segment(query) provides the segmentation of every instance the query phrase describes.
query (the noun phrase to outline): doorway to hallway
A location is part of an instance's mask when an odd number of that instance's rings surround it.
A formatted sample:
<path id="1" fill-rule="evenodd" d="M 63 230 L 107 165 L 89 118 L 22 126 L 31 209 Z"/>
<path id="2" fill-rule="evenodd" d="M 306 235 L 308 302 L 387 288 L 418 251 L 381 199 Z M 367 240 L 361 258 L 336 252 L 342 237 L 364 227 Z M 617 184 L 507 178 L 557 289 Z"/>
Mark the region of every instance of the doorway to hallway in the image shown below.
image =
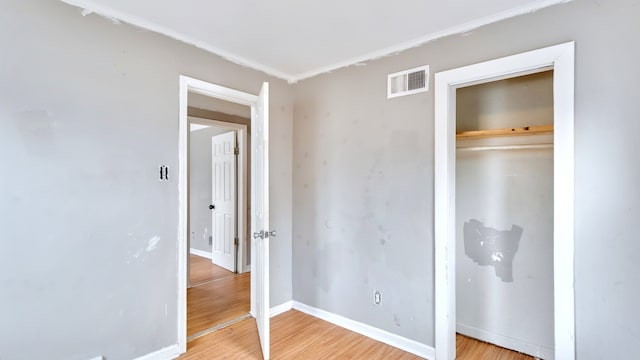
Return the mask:
<path id="1" fill-rule="evenodd" d="M 252 131 L 250 196 L 251 202 L 249 216 L 251 240 L 250 245 L 250 315 L 254 318 L 257 326 L 263 357 L 268 360 L 270 347 L 269 314 L 269 239 L 277 233 L 269 228 L 269 89 L 268 83 L 263 83 L 258 96 L 184 76 L 180 76 L 179 163 L 179 176 L 178 289 L 177 301 L 178 309 L 177 337 L 179 353 L 185 353 L 187 349 L 187 289 L 189 285 L 189 214 L 190 208 L 189 187 L 189 145 L 190 135 L 189 102 L 190 94 L 196 94 L 245 106 L 249 106 L 251 110 L 251 127 Z M 248 235 L 246 231 L 240 231 L 239 236 Z M 242 216 L 244 212 L 239 212 L 238 217 Z M 238 224 L 244 223 L 238 219 Z"/>

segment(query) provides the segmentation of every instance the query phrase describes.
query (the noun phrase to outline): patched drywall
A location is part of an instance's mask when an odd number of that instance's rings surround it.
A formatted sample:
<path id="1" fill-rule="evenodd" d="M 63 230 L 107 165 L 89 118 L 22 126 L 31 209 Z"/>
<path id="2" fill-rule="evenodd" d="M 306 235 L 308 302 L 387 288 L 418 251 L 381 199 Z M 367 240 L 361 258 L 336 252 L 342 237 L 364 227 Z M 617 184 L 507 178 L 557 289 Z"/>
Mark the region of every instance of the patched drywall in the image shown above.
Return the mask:
<path id="1" fill-rule="evenodd" d="M 294 260 L 293 283 L 295 300 L 428 344 L 434 345 L 433 288 L 433 212 L 433 139 L 433 92 L 386 100 L 386 74 L 428 63 L 433 73 L 573 40 L 576 41 L 575 156 L 575 237 L 576 344 L 578 359 L 624 359 L 636 357 L 640 326 L 635 298 L 640 297 L 640 246 L 634 231 L 640 212 L 639 192 L 640 164 L 635 158 L 640 151 L 640 143 L 635 138 L 640 126 L 636 97 L 640 89 L 640 52 L 634 45 L 640 32 L 640 4 L 637 0 L 575 1 L 479 28 L 467 34 L 445 38 L 399 54 L 313 78 L 294 85 Z M 523 237 L 514 261 L 525 258 L 524 238 L 536 227 L 513 219 L 505 223 L 484 222 L 495 229 L 510 229 L 513 224 L 523 227 Z M 381 307 L 373 304 L 373 289 L 380 289 L 383 295 Z M 514 263 L 514 284 L 518 284 L 518 263 Z M 484 268 L 495 279 L 494 269 Z"/>
<path id="2" fill-rule="evenodd" d="M 4 169 L 0 176 L 0 320 L 0 359 L 88 359 L 101 355 L 110 360 L 131 360 L 177 343 L 177 283 L 179 74 L 183 74 L 257 95 L 263 81 L 271 82 L 271 221 L 279 236 L 271 245 L 271 304 L 277 305 L 291 299 L 291 156 L 292 98 L 289 84 L 228 62 L 180 42 L 123 24 L 116 25 L 96 15 L 81 16 L 80 9 L 56 1 L 3 0 L 0 18 L 0 160 Z M 169 181 L 158 181 L 158 166 L 169 166 Z"/>
<path id="3" fill-rule="evenodd" d="M 518 249 L 523 230 L 522 228 L 516 225 L 512 225 L 510 230 L 498 230 L 487 226 L 481 221 L 472 219 L 464 223 L 462 233 L 463 243 L 462 248 L 466 256 L 480 266 L 491 266 L 494 268 L 496 277 L 505 282 L 513 282 L 513 261 Z"/>

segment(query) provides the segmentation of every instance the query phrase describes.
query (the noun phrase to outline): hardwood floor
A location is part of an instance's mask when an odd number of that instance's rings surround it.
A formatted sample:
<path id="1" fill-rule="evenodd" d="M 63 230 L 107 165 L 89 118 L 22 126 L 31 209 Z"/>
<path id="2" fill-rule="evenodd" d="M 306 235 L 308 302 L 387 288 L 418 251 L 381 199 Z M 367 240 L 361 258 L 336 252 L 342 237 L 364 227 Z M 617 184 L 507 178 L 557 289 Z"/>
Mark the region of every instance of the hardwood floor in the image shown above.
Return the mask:
<path id="1" fill-rule="evenodd" d="M 501 360 L 530 360 L 534 359 L 533 357 L 488 343 L 464 336 L 460 334 L 456 334 L 456 359 L 461 360 L 478 360 L 482 359 Z"/>
<path id="2" fill-rule="evenodd" d="M 271 359 L 421 359 L 416 356 L 295 310 L 292 310 L 271 319 Z M 190 254 L 190 279 L 192 286 L 187 292 L 187 335 L 191 336 L 209 328 L 240 317 L 248 313 L 250 309 L 250 273 L 235 274 L 211 263 L 209 259 Z M 187 342 L 187 353 L 178 359 L 200 360 L 209 359 L 262 359 L 256 325 L 253 317 Z M 457 360 L 532 360 L 533 357 L 457 334 L 456 339 Z"/>
<path id="3" fill-rule="evenodd" d="M 200 281 L 187 290 L 187 336 L 191 336 L 207 329 L 242 316 L 250 312 L 250 273 L 234 274 L 213 264 L 207 259 L 191 255 L 191 274 L 195 274 Z"/>
<path id="4" fill-rule="evenodd" d="M 189 276 L 191 285 L 196 286 L 201 283 L 234 275 L 234 273 L 212 263 L 211 260 L 197 255 L 190 254 L 189 258 L 190 264 L 189 262 L 190 271 Z"/>
<path id="5" fill-rule="evenodd" d="M 275 360 L 282 359 L 303 359 L 307 360 L 320 359 L 365 359 L 369 360 L 384 359 L 412 360 L 421 358 L 403 351 L 295 310 L 291 310 L 271 319 L 271 358 Z M 189 342 L 187 353 L 179 358 L 184 360 L 227 359 L 262 359 L 257 330 L 254 318 L 250 318 Z"/>

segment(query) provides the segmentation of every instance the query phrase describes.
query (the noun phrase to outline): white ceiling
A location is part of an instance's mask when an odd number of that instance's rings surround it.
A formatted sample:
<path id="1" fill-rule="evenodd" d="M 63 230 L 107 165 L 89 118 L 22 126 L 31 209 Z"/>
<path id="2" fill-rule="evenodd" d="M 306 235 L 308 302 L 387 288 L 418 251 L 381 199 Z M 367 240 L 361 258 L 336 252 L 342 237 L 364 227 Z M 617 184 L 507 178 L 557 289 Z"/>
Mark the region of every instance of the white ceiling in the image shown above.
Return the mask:
<path id="1" fill-rule="evenodd" d="M 567 0 L 337 0 L 310 1 L 306 0 L 242 0 L 228 1 L 196 0 L 61 0 L 67 3 L 187 42 L 231 60 L 292 82 L 346 66 L 413 47 L 442 36 L 468 31 L 483 25 L 559 3 Z"/>

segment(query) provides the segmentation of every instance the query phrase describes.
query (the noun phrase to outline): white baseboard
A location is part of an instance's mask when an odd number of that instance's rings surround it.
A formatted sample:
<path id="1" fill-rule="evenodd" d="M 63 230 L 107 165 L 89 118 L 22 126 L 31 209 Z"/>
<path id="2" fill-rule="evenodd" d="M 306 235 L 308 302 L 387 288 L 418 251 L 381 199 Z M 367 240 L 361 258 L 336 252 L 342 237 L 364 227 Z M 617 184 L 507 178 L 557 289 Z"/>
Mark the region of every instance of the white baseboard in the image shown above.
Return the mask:
<path id="1" fill-rule="evenodd" d="M 327 311 L 315 308 L 293 300 L 293 309 L 300 311 L 307 314 L 329 322 L 341 327 L 368 337 L 381 342 L 408 352 L 427 359 L 435 359 L 435 349 L 432 347 L 371 326 L 366 324 L 361 323 Z"/>
<path id="2" fill-rule="evenodd" d="M 470 337 L 497 345 L 501 347 L 507 348 L 539 358 L 547 360 L 554 360 L 554 349 L 529 343 L 521 340 L 506 336 L 497 334 L 470 326 L 458 323 L 456 325 L 456 331 L 461 334 Z"/>
<path id="3" fill-rule="evenodd" d="M 191 254 L 206 258 L 211 260 L 212 259 L 212 255 L 211 252 L 203 251 L 198 249 L 192 248 L 190 248 L 190 254 Z"/>
<path id="4" fill-rule="evenodd" d="M 270 308 L 270 317 L 273 317 L 283 313 L 292 309 L 293 307 L 293 301 L 288 301 L 284 303 Z"/>
<path id="5" fill-rule="evenodd" d="M 170 346 L 148 354 L 137 358 L 134 360 L 169 360 L 177 358 L 180 354 L 178 345 L 176 344 L 171 346 Z"/>

